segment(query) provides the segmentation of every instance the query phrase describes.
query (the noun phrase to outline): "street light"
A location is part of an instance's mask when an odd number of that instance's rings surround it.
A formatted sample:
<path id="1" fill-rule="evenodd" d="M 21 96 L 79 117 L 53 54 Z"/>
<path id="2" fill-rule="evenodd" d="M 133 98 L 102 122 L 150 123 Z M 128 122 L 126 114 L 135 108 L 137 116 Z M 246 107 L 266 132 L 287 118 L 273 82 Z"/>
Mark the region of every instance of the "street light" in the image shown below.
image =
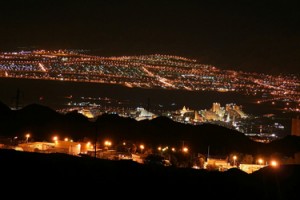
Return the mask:
<path id="1" fill-rule="evenodd" d="M 273 167 L 277 167 L 278 165 L 277 161 L 273 160 L 271 162 L 271 166 Z"/>
<path id="2" fill-rule="evenodd" d="M 107 139 L 104 143 L 106 149 L 108 149 L 112 144 L 112 142 L 108 140 Z"/>
<path id="3" fill-rule="evenodd" d="M 182 149 L 184 153 L 188 153 L 188 149 L 189 150 L 187 147 L 183 147 L 183 149 Z"/>
<path id="4" fill-rule="evenodd" d="M 141 152 L 142 153 L 145 147 L 142 143 L 140 146 Z"/>
<path id="5" fill-rule="evenodd" d="M 107 140 L 104 142 L 105 147 L 106 146 L 111 146 L 112 145 L 111 141 Z"/>
<path id="6" fill-rule="evenodd" d="M 56 145 L 58 142 L 58 136 L 54 136 L 53 139 L 53 140 L 55 143 Z"/>
<path id="7" fill-rule="evenodd" d="M 30 136 L 30 134 L 27 134 L 25 135 L 26 139 L 26 143 L 28 143 L 28 140 Z"/>
<path id="8" fill-rule="evenodd" d="M 234 155 L 233 157 L 234 163 L 233 165 L 236 166 L 236 162 L 237 156 Z"/>
<path id="9" fill-rule="evenodd" d="M 98 118 L 96 115 L 95 117 L 89 118 L 88 119 L 89 121 L 93 123 L 95 130 L 94 149 L 94 157 L 97 158 L 97 139 L 98 129 L 97 118 Z"/>
<path id="10" fill-rule="evenodd" d="M 263 159 L 259 158 L 261 159 L 258 159 L 258 162 L 261 166 L 263 163 Z"/>

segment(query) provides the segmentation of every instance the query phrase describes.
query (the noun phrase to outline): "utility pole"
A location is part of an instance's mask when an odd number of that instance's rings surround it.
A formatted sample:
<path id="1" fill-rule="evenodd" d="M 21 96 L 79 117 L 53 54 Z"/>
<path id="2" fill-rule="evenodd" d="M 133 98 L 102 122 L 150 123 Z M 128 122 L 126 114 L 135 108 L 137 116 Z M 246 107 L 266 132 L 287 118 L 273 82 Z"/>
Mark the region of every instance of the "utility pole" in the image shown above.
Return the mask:
<path id="1" fill-rule="evenodd" d="M 94 152 L 94 157 L 97 158 L 97 137 L 98 129 L 97 120 L 94 121 L 95 129 L 95 137 Z"/>
<path id="2" fill-rule="evenodd" d="M 94 157 L 97 158 L 97 138 L 98 130 L 97 117 L 93 117 L 95 118 L 89 118 L 89 121 L 92 122 L 92 129 L 94 128 L 95 133 L 93 134 L 95 134 L 94 137 L 95 135 L 94 141 L 95 139 L 94 144 Z"/>
<path id="3" fill-rule="evenodd" d="M 209 158 L 209 154 L 210 146 L 208 146 L 208 149 L 207 158 Z"/>

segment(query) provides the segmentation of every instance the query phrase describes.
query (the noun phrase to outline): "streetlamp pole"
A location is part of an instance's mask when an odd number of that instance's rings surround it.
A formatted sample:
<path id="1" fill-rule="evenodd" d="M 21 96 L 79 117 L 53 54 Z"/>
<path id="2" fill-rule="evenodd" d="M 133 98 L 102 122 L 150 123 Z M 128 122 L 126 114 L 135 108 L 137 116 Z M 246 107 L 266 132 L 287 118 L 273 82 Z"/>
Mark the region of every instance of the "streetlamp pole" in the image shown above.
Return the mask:
<path id="1" fill-rule="evenodd" d="M 97 118 L 94 119 L 95 133 L 95 137 L 94 152 L 94 157 L 97 158 L 97 136 L 98 128 L 96 120 Z"/>
<path id="2" fill-rule="evenodd" d="M 97 117 L 89 118 L 88 119 L 91 123 L 92 121 L 92 129 L 94 128 L 96 129 L 92 131 L 95 131 L 94 146 L 94 157 L 97 158 L 97 131 L 98 133 L 97 118 L 99 117 L 95 116 Z"/>
<path id="3" fill-rule="evenodd" d="M 236 166 L 236 162 L 237 156 L 234 155 L 233 158 L 234 162 L 234 166 Z"/>
<path id="4" fill-rule="evenodd" d="M 30 136 L 29 132 L 27 135 L 26 133 L 26 143 L 28 143 L 28 140 Z"/>

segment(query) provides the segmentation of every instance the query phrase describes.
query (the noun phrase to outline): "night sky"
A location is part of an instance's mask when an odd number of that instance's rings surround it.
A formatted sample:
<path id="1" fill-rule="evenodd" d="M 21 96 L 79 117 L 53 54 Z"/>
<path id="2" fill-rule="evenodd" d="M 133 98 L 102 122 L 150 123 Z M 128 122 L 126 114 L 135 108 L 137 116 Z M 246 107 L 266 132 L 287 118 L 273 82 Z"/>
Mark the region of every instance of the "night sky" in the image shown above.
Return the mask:
<path id="1" fill-rule="evenodd" d="M 0 51 L 21 49 L 25 47 L 49 49 L 92 49 L 95 54 L 104 56 L 117 55 L 136 55 L 156 53 L 178 55 L 196 59 L 200 62 L 206 64 L 212 64 L 224 69 L 236 69 L 272 73 L 291 72 L 299 74 L 298 69 L 300 65 L 300 10 L 297 1 L 252 1 L 218 1 L 214 0 L 200 1 L 166 1 L 162 0 L 154 1 L 141 1 L 59 0 L 44 1 L 32 0 L 2 0 L 0 5 L 1 9 L 0 16 Z"/>

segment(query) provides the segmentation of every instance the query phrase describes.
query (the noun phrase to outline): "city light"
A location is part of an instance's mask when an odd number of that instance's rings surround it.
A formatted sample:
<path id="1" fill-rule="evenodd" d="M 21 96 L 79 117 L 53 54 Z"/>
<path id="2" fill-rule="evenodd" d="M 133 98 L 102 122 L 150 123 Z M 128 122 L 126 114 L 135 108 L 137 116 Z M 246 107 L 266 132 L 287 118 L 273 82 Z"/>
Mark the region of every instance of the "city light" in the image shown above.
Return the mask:
<path id="1" fill-rule="evenodd" d="M 29 133 L 25 135 L 26 139 L 26 143 L 28 143 L 28 142 L 30 135 Z"/>
<path id="2" fill-rule="evenodd" d="M 233 165 L 236 166 L 236 164 L 237 156 L 235 154 L 233 157 L 233 161 L 234 161 Z"/>
<path id="3" fill-rule="evenodd" d="M 107 139 L 104 143 L 104 145 L 108 147 L 112 145 L 112 142 L 108 140 Z"/>
<path id="4" fill-rule="evenodd" d="M 139 146 L 141 150 L 144 150 L 145 146 L 142 144 Z"/>
<path id="5" fill-rule="evenodd" d="M 91 146 L 91 142 L 87 142 L 86 146 L 88 147 L 86 148 L 90 148 Z"/>
<path id="6" fill-rule="evenodd" d="M 163 151 L 163 152 L 167 150 L 168 150 L 168 146 L 167 146 L 161 150 Z"/>
<path id="7" fill-rule="evenodd" d="M 53 141 L 56 141 L 54 142 L 58 141 L 58 136 L 54 136 L 53 139 Z"/>
<path id="8" fill-rule="evenodd" d="M 188 153 L 189 149 L 187 147 L 183 147 L 182 150 L 184 153 Z"/>
<path id="9" fill-rule="evenodd" d="M 67 137 L 63 140 L 67 142 L 70 140 L 67 138 Z"/>
<path id="10" fill-rule="evenodd" d="M 277 167 L 278 166 L 278 162 L 274 160 L 271 161 L 271 166 L 273 167 Z"/>
<path id="11" fill-rule="evenodd" d="M 0 70 L 5 73 L 0 73 L 0 77 L 28 78 L 32 79 L 53 80 L 81 82 L 110 83 L 108 84 L 121 84 L 127 87 L 152 88 L 177 89 L 195 91 L 207 91 L 226 92 L 231 91 L 256 95 L 260 92 L 265 96 L 255 102 L 259 103 L 269 102 L 273 105 L 288 98 L 290 102 L 284 104 L 289 105 L 293 103 L 299 104 L 300 93 L 295 86 L 299 85 L 299 81 L 297 77 L 291 74 L 283 75 L 272 75 L 220 69 L 214 66 L 199 63 L 199 61 L 178 56 L 158 54 L 139 56 L 103 57 L 86 55 L 66 50 L 60 52 L 36 50 L 32 51 L 27 54 L 21 52 L 10 52 L 0 53 Z"/>

